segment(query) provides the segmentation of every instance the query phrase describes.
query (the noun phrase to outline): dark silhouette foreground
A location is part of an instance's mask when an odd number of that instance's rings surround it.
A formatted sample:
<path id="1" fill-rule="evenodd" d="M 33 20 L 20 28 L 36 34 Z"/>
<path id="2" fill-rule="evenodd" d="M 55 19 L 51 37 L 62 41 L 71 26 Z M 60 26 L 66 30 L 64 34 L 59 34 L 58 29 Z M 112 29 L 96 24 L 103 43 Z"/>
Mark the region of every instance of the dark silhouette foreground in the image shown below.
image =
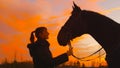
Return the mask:
<path id="1" fill-rule="evenodd" d="M 106 60 L 108 64 L 108 67 L 111 68 L 119 68 L 120 66 L 120 62 L 119 64 L 120 60 L 120 24 L 119 24 L 111 19 L 103 15 L 92 11 L 82 10 L 74 3 L 73 10 L 70 17 L 69 18 L 63 26 L 59 32 L 57 39 L 58 39 L 58 43 L 63 46 L 66 46 L 69 41 L 77 37 L 82 35 L 83 34 L 87 33 L 94 37 L 95 38 L 97 42 L 101 44 L 101 45 L 105 50 L 107 55 L 106 56 Z"/>

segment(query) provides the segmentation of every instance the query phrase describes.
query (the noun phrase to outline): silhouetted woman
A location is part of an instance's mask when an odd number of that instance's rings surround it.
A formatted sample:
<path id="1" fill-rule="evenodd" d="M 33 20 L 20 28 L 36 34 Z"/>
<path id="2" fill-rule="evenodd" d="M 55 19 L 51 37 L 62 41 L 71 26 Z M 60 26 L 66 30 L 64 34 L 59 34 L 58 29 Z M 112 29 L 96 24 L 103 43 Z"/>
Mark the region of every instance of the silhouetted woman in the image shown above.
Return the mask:
<path id="1" fill-rule="evenodd" d="M 29 50 L 30 54 L 33 60 L 34 66 L 34 68 L 53 68 L 58 65 L 67 61 L 68 61 L 68 56 L 72 54 L 70 53 L 72 52 L 68 51 L 65 53 L 61 55 L 54 58 L 53 58 L 51 53 L 49 49 L 50 44 L 49 43 L 46 39 L 48 39 L 48 36 L 49 34 L 46 27 L 37 27 L 39 28 L 35 28 L 37 29 L 31 33 L 31 35 L 30 39 L 31 43 L 26 46 L 30 49 Z M 38 40 L 34 41 L 34 32 L 37 39 Z"/>

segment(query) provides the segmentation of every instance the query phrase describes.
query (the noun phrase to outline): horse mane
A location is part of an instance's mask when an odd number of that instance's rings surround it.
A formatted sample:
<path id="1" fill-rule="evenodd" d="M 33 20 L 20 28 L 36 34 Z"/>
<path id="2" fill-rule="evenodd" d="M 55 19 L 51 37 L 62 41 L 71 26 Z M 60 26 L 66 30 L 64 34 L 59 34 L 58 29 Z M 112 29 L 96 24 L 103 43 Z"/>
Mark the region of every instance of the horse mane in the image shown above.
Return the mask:
<path id="1" fill-rule="evenodd" d="M 113 28 L 120 32 L 120 24 L 115 21 L 109 17 L 106 16 L 97 12 L 92 11 L 88 10 L 82 10 L 82 13 L 81 13 L 83 17 L 82 19 L 84 19 L 84 18 L 89 21 L 92 20 L 93 20 L 93 16 L 94 17 L 94 21 L 95 21 L 97 22 L 93 24 L 95 24 L 104 25 L 102 24 L 106 25 L 106 27 L 110 26 L 113 30 Z M 94 23 L 90 22 L 88 23 L 92 24 Z M 96 21 L 101 21 L 99 23 Z"/>

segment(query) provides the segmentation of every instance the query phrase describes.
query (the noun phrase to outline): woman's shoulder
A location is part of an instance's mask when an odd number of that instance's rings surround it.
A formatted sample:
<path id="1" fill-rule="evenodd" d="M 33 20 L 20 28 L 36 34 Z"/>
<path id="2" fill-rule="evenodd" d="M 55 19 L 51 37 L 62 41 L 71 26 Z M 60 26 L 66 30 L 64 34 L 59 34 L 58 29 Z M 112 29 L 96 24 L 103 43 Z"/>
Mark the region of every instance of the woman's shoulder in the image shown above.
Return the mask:
<path id="1" fill-rule="evenodd" d="M 33 50 L 38 49 L 43 47 L 42 44 L 40 44 L 36 42 L 34 43 L 29 43 L 27 44 L 27 48 L 31 49 L 35 49 Z"/>
<path id="2" fill-rule="evenodd" d="M 36 48 L 36 44 L 34 43 L 28 43 L 27 46 L 27 48 L 31 49 Z"/>

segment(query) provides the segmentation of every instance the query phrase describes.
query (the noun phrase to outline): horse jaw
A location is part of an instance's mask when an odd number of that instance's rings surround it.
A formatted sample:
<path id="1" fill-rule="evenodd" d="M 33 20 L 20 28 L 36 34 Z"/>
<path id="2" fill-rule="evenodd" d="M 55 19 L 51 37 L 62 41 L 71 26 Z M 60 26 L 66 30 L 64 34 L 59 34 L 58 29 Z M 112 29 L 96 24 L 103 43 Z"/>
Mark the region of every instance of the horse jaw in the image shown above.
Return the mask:
<path id="1" fill-rule="evenodd" d="M 61 29 L 57 37 L 58 43 L 63 46 L 66 46 L 69 41 L 70 41 L 69 34 L 63 31 L 61 30 L 63 29 Z"/>

